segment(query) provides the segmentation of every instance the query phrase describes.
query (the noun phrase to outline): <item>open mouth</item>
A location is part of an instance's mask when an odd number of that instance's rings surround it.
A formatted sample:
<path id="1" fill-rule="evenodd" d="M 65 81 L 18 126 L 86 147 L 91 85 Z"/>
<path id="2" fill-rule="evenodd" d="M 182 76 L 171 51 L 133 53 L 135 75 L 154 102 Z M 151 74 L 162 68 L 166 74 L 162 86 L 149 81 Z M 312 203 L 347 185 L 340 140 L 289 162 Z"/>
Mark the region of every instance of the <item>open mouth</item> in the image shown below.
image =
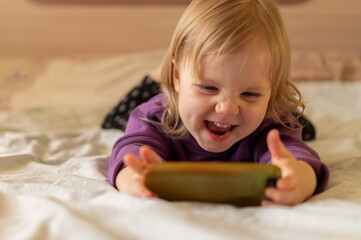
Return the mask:
<path id="1" fill-rule="evenodd" d="M 205 125 L 209 131 L 216 135 L 221 136 L 222 136 L 233 130 L 236 126 L 237 125 L 233 125 L 216 122 L 210 121 L 205 120 Z"/>

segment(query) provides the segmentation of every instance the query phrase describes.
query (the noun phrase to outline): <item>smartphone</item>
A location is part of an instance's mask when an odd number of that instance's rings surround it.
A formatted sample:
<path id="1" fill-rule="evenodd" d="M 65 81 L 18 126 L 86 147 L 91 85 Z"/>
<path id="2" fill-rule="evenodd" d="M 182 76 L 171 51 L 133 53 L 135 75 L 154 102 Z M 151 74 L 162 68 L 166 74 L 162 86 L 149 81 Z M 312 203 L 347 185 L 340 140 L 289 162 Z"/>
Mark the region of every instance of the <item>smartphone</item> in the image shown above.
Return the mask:
<path id="1" fill-rule="evenodd" d="M 144 178 L 146 187 L 163 199 L 174 201 L 195 201 L 215 203 L 224 203 L 242 206 L 259 206 L 264 196 L 265 189 L 269 186 L 275 186 L 277 179 L 281 176 L 281 172 L 279 168 L 275 166 L 266 164 L 250 163 L 209 162 L 167 162 L 165 163 L 154 163 L 148 164 L 144 172 Z"/>

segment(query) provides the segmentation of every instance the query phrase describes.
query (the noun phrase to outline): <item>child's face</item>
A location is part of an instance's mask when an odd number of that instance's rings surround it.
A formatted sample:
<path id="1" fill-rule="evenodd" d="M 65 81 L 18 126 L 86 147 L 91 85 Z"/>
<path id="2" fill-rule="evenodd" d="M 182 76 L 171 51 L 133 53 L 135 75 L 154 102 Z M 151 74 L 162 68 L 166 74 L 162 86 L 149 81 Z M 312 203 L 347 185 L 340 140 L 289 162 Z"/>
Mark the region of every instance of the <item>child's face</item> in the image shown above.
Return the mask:
<path id="1" fill-rule="evenodd" d="M 271 90 L 267 67 L 270 63 L 265 50 L 256 47 L 251 50 L 248 48 L 243 49 L 235 53 L 217 59 L 212 55 L 203 58 L 198 79 L 194 77 L 190 68 L 182 63 L 174 68 L 174 78 L 176 91 L 179 93 L 179 110 L 180 116 L 185 126 L 201 147 L 207 151 L 212 152 L 223 152 L 237 142 L 255 131 L 264 119 L 270 97 Z"/>

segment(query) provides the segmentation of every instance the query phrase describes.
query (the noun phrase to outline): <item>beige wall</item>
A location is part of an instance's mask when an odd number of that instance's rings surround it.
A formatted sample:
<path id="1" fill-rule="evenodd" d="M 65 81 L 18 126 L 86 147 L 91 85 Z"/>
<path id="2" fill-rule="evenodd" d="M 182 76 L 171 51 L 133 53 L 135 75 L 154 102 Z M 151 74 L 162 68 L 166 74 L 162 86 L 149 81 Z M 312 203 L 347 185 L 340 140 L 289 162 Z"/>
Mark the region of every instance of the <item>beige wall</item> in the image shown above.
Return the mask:
<path id="1" fill-rule="evenodd" d="M 172 32 L 185 7 L 181 5 L 155 6 L 126 5 L 121 7 L 117 5 L 93 5 L 89 6 L 55 5 L 47 5 L 37 4 L 24 0 L 0 0 L 0 56 L 16 55 L 29 56 L 46 56 L 76 54 L 88 54 L 99 53 L 110 54 L 124 52 L 131 52 L 166 47 L 170 40 Z"/>
<path id="2" fill-rule="evenodd" d="M 159 5 L 155 6 L 129 5 L 76 5 L 51 5 L 37 4 L 27 0 L 0 0 L 0 56 L 22 56 L 41 57 L 80 54 L 114 54 L 164 48 L 168 45 L 173 30 L 180 16 L 185 9 L 185 5 Z M 303 4 L 282 6 L 281 10 L 290 35 L 291 43 L 294 49 L 361 50 L 361 0 L 312 0 Z"/>
<path id="3" fill-rule="evenodd" d="M 281 11 L 285 21 L 290 38 L 291 44 L 295 49 L 311 49 L 315 50 L 319 49 L 324 50 L 354 50 L 361 51 L 361 0 L 311 0 L 297 6 L 287 5 L 282 6 Z"/>

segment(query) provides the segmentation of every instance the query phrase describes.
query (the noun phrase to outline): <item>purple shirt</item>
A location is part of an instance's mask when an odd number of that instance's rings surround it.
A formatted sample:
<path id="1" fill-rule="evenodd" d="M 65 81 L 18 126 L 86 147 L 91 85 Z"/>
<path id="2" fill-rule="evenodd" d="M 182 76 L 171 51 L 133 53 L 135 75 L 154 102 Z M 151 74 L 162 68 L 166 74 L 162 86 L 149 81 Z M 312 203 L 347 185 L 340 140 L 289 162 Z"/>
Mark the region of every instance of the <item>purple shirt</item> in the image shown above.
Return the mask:
<path id="1" fill-rule="evenodd" d="M 288 129 L 272 119 L 265 119 L 255 131 L 243 139 L 239 141 L 225 151 L 220 153 L 209 152 L 201 148 L 197 142 L 191 135 L 186 139 L 175 139 L 171 138 L 161 131 L 159 125 L 145 121 L 139 118 L 146 118 L 160 123 L 163 111 L 165 109 L 164 94 L 159 94 L 135 109 L 130 116 L 124 135 L 115 144 L 110 158 L 108 174 L 108 180 L 114 187 L 116 177 L 119 171 L 124 167 L 123 160 L 124 155 L 128 153 L 132 153 L 139 157 L 139 147 L 145 144 L 149 146 L 167 161 L 189 161 L 193 162 L 204 161 L 239 162 L 253 162 L 270 164 L 271 160 L 271 155 L 268 149 L 266 141 L 266 136 L 271 129 L 278 129 L 282 140 L 287 149 L 299 160 L 304 161 L 311 165 L 315 172 L 317 177 L 317 185 L 315 193 L 322 191 L 327 185 L 329 173 L 327 166 L 321 162 L 317 153 L 305 144 L 302 140 L 302 129 L 298 124 L 296 129 Z M 284 116 L 292 119 L 292 114 L 290 113 Z"/>

